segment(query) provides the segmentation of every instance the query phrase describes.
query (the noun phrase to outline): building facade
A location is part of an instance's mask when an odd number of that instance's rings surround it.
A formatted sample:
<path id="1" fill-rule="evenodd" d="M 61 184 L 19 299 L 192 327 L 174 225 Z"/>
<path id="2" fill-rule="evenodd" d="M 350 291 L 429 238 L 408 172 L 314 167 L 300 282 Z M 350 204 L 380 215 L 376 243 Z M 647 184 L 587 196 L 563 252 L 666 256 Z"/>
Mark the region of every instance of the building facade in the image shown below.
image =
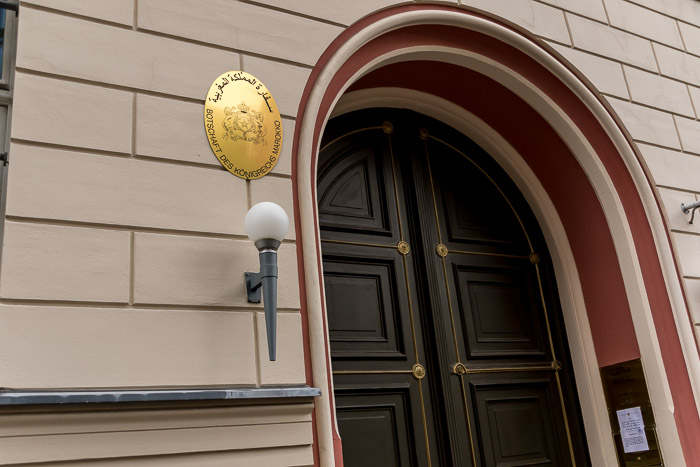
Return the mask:
<path id="1" fill-rule="evenodd" d="M 700 221 L 680 206 L 700 201 L 700 3 L 696 0 L 464 0 L 452 2 L 333 1 L 23 0 L 6 6 L 0 97 L 5 155 L 2 189 L 4 216 L 0 280 L 0 465 L 90 466 L 357 465 L 637 465 L 700 466 Z M 279 161 L 267 176 L 249 181 L 228 173 L 210 147 L 203 118 L 207 91 L 218 76 L 238 69 L 264 82 L 279 107 L 284 135 Z M 259 270 L 258 253 L 243 229 L 246 211 L 260 201 L 275 201 L 289 214 L 291 227 L 278 251 L 277 360 L 269 361 L 263 306 L 248 301 L 243 272 Z M 627 427 L 644 433 L 633 440 Z"/>

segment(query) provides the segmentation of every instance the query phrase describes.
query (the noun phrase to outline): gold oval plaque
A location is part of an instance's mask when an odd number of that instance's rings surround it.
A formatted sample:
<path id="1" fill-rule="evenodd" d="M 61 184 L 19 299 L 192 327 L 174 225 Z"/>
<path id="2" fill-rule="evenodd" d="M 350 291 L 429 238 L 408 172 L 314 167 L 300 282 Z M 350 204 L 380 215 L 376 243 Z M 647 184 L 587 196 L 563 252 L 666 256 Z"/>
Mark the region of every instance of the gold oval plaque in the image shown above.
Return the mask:
<path id="1" fill-rule="evenodd" d="M 219 76 L 212 84 L 205 100 L 204 121 L 205 129 L 211 149 L 219 161 L 229 172 L 243 179 L 258 179 L 269 173 L 278 161 L 282 144 L 282 126 L 280 114 L 275 101 L 265 86 L 251 74 L 241 71 L 229 71 Z"/>

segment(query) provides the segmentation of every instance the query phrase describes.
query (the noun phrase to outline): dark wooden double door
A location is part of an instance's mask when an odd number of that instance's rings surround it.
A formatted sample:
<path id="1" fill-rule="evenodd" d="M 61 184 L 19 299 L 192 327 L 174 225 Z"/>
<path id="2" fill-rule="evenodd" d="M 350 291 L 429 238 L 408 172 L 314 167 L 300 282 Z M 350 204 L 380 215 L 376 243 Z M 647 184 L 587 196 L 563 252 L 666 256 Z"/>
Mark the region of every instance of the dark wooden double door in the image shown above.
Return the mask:
<path id="1" fill-rule="evenodd" d="M 330 121 L 324 136 L 319 162 L 318 207 L 322 241 L 324 276 L 337 415 L 345 466 L 555 466 L 590 465 L 560 311 L 553 283 L 550 260 L 533 214 L 512 181 L 483 150 L 459 133 L 427 117 L 408 111 L 378 109 L 345 115 Z"/>

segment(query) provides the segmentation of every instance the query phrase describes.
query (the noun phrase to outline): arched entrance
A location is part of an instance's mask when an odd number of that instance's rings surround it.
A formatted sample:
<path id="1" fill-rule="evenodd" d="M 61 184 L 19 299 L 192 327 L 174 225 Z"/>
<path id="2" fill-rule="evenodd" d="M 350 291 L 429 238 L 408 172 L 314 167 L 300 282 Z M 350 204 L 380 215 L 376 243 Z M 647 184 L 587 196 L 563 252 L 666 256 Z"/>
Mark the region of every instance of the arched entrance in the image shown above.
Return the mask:
<path id="1" fill-rule="evenodd" d="M 545 241 L 525 200 L 499 166 L 476 144 L 439 122 L 411 111 L 379 109 L 348 114 L 331 121 L 326 129 L 319 158 L 318 205 L 337 417 L 346 466 L 403 466 L 590 465 L 562 318 Z"/>
<path id="2" fill-rule="evenodd" d="M 308 81 L 300 106 L 292 151 L 296 225 L 302 277 L 302 319 L 307 320 L 310 381 L 324 392 L 316 404 L 318 458 L 322 465 L 340 465 L 340 442 L 337 434 L 323 280 L 316 193 L 317 157 L 324 126 L 333 111 L 382 106 L 412 108 L 445 122 L 485 147 L 516 183 L 536 214 L 552 256 L 573 363 L 592 465 L 618 465 L 598 368 L 641 356 L 665 462 L 674 465 L 693 465 L 700 457 L 700 448 L 695 441 L 700 434 L 700 422 L 693 385 L 700 373 L 700 362 L 663 220 L 638 158 L 619 121 L 595 92 L 555 54 L 525 32 L 478 12 L 446 5 L 412 4 L 386 9 L 364 18 L 343 32 L 318 61 Z"/>

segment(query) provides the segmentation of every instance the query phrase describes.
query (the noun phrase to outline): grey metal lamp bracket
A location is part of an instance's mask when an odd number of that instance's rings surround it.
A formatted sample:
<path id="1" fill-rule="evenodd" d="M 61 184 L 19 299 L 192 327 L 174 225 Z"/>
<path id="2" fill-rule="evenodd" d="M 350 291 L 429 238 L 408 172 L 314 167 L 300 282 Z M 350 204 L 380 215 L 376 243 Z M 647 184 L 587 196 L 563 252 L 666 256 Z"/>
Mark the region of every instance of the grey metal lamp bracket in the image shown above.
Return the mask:
<path id="1" fill-rule="evenodd" d="M 691 218 L 689 222 L 689 224 L 693 224 L 694 216 L 695 216 L 695 212 L 699 207 L 700 209 L 700 201 L 695 201 L 697 202 L 689 203 L 681 203 L 681 208 L 684 214 L 688 214 L 687 213 L 692 211 Z"/>
<path id="2" fill-rule="evenodd" d="M 262 278 L 261 273 L 245 272 L 245 278 L 247 294 L 247 299 L 249 303 L 261 303 Z"/>

